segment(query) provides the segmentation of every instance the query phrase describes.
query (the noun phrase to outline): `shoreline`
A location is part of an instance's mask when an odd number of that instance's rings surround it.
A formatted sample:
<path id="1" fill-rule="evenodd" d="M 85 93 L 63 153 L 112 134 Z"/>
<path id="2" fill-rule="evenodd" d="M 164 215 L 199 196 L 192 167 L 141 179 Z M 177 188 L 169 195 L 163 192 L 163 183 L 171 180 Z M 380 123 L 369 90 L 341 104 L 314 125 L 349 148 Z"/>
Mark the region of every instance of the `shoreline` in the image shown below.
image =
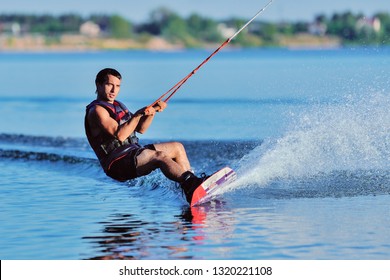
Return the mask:
<path id="1" fill-rule="evenodd" d="M 94 38 L 77 35 L 63 35 L 57 38 L 50 38 L 40 35 L 27 35 L 22 37 L 6 36 L 0 36 L 0 53 L 9 52 L 16 52 L 20 53 L 25 52 L 33 53 L 62 52 L 79 52 L 136 50 L 159 51 L 179 51 L 195 49 L 215 49 L 221 45 L 218 43 L 203 43 L 196 47 L 187 47 L 182 43 L 173 43 L 169 42 L 163 38 L 156 36 L 151 37 L 146 40 L 123 39 L 105 38 Z M 334 37 L 322 37 L 305 34 L 290 37 L 284 36 L 279 37 L 276 44 L 272 45 L 244 46 L 233 44 L 227 48 L 234 49 L 261 48 L 277 48 L 300 49 L 336 49 L 344 47 L 339 39 Z"/>

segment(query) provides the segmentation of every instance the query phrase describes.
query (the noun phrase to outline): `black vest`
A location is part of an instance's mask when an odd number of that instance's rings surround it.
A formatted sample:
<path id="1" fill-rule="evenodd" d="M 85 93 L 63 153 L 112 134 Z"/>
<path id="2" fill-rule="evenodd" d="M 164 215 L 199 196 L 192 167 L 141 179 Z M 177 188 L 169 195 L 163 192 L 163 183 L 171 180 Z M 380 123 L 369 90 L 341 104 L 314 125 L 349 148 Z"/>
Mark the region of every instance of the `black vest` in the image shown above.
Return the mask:
<path id="1" fill-rule="evenodd" d="M 85 124 L 85 129 L 86 135 L 90 145 L 94 151 L 100 162 L 106 172 L 111 162 L 117 158 L 123 155 L 127 147 L 131 145 L 138 145 L 138 139 L 134 131 L 125 141 L 120 141 L 116 138 L 107 132 L 102 131 L 96 136 L 92 136 L 89 124 L 87 118 L 88 114 L 91 109 L 97 105 L 99 105 L 106 109 L 110 115 L 110 117 L 117 121 L 118 125 L 122 125 L 131 119 L 132 115 L 123 103 L 115 100 L 113 104 L 103 101 L 99 100 L 95 100 L 86 107 Z"/>

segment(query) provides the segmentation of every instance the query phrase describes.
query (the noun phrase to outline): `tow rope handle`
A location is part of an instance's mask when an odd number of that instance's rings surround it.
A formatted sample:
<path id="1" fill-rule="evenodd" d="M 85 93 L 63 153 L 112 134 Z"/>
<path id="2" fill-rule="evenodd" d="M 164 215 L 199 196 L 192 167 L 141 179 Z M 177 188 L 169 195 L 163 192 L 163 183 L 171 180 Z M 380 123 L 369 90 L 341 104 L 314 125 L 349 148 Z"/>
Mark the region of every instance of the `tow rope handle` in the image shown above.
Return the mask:
<path id="1" fill-rule="evenodd" d="M 171 98 L 181 87 L 188 79 L 192 76 L 205 64 L 215 55 L 222 49 L 227 45 L 243 30 L 257 17 L 266 10 L 266 8 L 274 1 L 272 0 L 271 0 L 260 10 L 244 25 L 232 36 L 229 38 L 224 42 L 208 57 L 192 71 L 170 89 L 153 102 L 153 103 L 146 107 L 145 112 L 147 115 L 151 107 L 153 107 L 160 101 L 168 102 Z M 166 97 L 165 99 L 163 98 Z"/>

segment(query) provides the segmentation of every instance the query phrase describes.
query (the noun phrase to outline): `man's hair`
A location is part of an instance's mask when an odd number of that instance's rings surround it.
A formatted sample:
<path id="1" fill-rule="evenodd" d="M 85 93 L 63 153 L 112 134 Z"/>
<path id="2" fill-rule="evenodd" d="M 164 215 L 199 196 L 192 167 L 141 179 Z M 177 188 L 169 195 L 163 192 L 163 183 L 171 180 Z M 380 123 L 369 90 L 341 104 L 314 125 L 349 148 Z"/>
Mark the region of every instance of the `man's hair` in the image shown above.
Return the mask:
<path id="1" fill-rule="evenodd" d="M 116 70 L 112 68 L 107 68 L 103 69 L 96 75 L 95 84 L 100 84 L 100 85 L 106 82 L 107 80 L 108 75 L 111 75 L 116 77 L 121 80 L 122 78 L 121 74 Z M 97 92 L 97 89 L 96 90 Z"/>

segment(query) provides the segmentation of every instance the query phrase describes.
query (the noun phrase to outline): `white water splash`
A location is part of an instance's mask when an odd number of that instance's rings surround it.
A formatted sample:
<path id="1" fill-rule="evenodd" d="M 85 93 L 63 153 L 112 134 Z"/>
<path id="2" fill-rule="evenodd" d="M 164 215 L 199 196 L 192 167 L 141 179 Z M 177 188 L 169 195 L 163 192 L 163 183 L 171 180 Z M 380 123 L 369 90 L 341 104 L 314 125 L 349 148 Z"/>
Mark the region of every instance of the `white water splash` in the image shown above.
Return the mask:
<path id="1" fill-rule="evenodd" d="M 238 169 L 239 179 L 231 188 L 253 185 L 265 185 L 277 179 L 290 179 L 307 177 L 334 171 L 385 170 L 390 170 L 390 96 L 385 94 L 377 93 L 362 98 L 348 97 L 345 101 L 330 105 L 318 105 L 305 112 L 293 117 L 291 128 L 279 139 L 266 141 L 241 160 Z"/>

